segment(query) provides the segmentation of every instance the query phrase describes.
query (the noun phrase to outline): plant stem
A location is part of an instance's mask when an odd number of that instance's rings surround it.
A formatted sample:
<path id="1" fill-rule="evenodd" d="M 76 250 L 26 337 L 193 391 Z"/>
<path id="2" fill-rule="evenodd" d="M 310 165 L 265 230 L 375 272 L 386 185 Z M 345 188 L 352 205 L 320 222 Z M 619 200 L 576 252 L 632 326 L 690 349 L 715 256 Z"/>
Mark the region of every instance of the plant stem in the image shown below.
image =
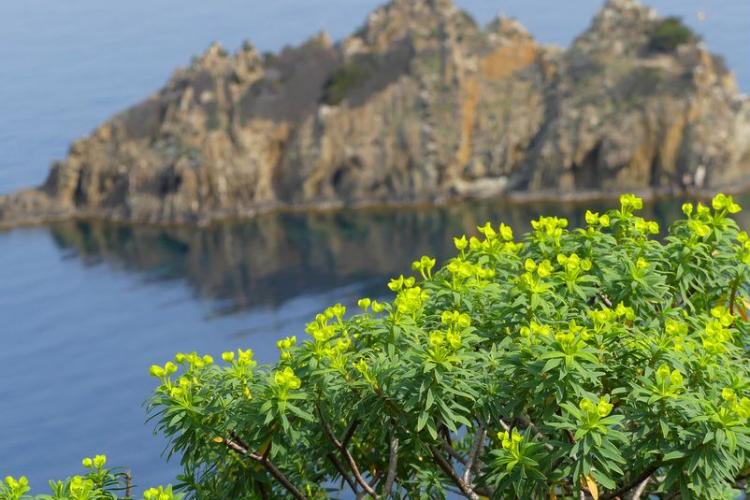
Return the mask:
<path id="1" fill-rule="evenodd" d="M 606 495 L 602 497 L 601 496 L 602 500 L 609 500 L 614 498 L 619 497 L 636 487 L 657 471 L 661 464 L 660 462 L 651 466 L 646 469 L 640 474 L 634 478 L 631 482 L 619 489 L 612 493 Z"/>
<path id="2" fill-rule="evenodd" d="M 394 432 L 393 431 L 390 441 L 390 449 L 388 470 L 384 487 L 383 493 L 386 498 L 390 497 L 392 488 L 396 477 L 398 461 L 398 457 L 399 441 Z"/>
<path id="3" fill-rule="evenodd" d="M 344 443 L 344 441 L 340 441 L 336 438 L 324 417 L 320 408 L 318 408 L 318 413 L 325 432 L 328 438 L 341 453 L 346 460 L 354 476 L 357 483 L 369 494 L 375 498 L 378 498 L 376 492 L 363 478 L 356 462 Z M 349 424 L 344 440 L 348 443 L 352 437 L 358 425 L 358 421 L 356 420 Z"/>
<path id="4" fill-rule="evenodd" d="M 238 442 L 232 439 L 223 438 L 221 442 L 230 449 L 243 456 L 248 457 L 254 461 L 259 463 L 297 500 L 307 500 L 305 497 L 268 458 L 249 451 L 249 449 L 243 446 Z"/>
<path id="5" fill-rule="evenodd" d="M 480 449 L 486 437 L 486 429 L 479 423 L 475 438 L 467 460 L 463 480 L 466 484 L 471 484 L 473 468 L 475 462 L 479 454 Z"/>
<path id="6" fill-rule="evenodd" d="M 430 450 L 436 462 L 443 472 L 453 481 L 463 494 L 471 500 L 479 500 L 479 497 L 470 486 L 465 483 L 456 473 L 452 466 L 445 459 L 433 446 L 430 446 Z"/>

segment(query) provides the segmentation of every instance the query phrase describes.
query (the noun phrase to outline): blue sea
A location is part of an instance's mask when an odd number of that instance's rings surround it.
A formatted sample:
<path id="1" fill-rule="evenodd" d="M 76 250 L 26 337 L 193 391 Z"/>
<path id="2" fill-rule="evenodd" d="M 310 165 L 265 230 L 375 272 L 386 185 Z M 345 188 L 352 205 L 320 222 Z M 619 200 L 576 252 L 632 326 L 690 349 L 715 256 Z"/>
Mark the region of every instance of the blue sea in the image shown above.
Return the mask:
<path id="1" fill-rule="evenodd" d="M 167 360 L 178 350 L 217 354 L 229 349 L 252 347 L 261 361 L 275 360 L 275 340 L 289 334 L 302 335 L 304 324 L 318 311 L 336 301 L 352 305 L 361 295 L 383 296 L 386 278 L 407 271 L 411 260 L 425 253 L 443 258 L 450 253 L 450 237 L 486 220 L 509 222 L 519 229 L 540 211 L 563 214 L 578 222 L 580 210 L 563 205 L 513 206 L 494 201 L 444 207 L 303 214 L 276 214 L 204 228 L 159 228 L 76 221 L 0 233 L 0 476 L 27 474 L 35 487 L 43 487 L 48 479 L 79 472 L 81 457 L 106 452 L 111 463 L 130 466 L 137 484 L 144 486 L 173 481 L 180 466 L 161 457 L 165 443 L 145 421 L 143 404 L 154 385 L 146 373 L 150 364 Z M 337 39 L 356 29 L 378 0 L 217 0 L 209 2 L 194 0 L 1 0 L 0 5 L 0 194 L 42 182 L 52 159 L 64 157 L 69 143 L 112 115 L 158 89 L 174 70 L 217 39 L 232 50 L 248 38 L 262 51 L 298 43 L 323 28 Z M 651 3 L 663 13 L 680 15 L 702 35 L 711 49 L 724 55 L 745 92 L 750 89 L 750 4 L 747 0 L 655 0 Z M 499 12 L 516 17 L 542 42 L 567 45 L 588 23 L 601 2 L 590 0 L 456 0 L 483 23 Z M 665 222 L 678 214 L 674 202 L 648 207 L 650 215 Z"/>

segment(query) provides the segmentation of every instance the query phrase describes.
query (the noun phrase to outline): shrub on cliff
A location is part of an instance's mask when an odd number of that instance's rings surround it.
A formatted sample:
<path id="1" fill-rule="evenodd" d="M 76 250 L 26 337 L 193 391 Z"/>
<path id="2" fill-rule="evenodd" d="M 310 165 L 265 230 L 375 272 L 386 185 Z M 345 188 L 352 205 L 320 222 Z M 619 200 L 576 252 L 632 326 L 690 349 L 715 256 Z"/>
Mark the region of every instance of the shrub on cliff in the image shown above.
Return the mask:
<path id="1" fill-rule="evenodd" d="M 325 84 L 323 102 L 329 105 L 338 105 L 351 94 L 351 92 L 363 86 L 374 74 L 378 72 L 378 66 L 382 64 L 375 56 L 366 54 L 355 57 L 350 60 L 345 62 L 336 69 Z"/>
<path id="2" fill-rule="evenodd" d="M 161 382 L 149 406 L 158 428 L 170 439 L 169 453 L 182 457 L 182 487 L 199 498 L 323 498 L 340 489 L 354 490 L 363 497 L 440 498 L 453 490 L 469 498 L 615 498 L 636 492 L 643 497 L 719 498 L 733 495 L 739 477 L 747 470 L 750 447 L 750 373 L 746 309 L 750 240 L 728 216 L 740 209 L 731 197 L 718 195 L 709 206 L 684 204 L 686 218 L 672 225 L 663 241 L 652 239 L 660 232 L 657 224 L 637 216 L 642 200 L 625 194 L 617 211 L 586 214 L 587 228 L 570 230 L 565 219 L 544 216 L 532 223 L 533 231 L 517 241 L 508 225 L 478 227 L 481 237 L 456 237 L 457 256 L 438 269 L 435 260 L 424 256 L 413 264 L 414 275 L 390 280 L 393 301 L 359 300 L 360 312 L 349 315 L 342 304 L 328 308 L 307 325 L 307 340 L 290 337 L 278 342 L 280 359 L 275 365 L 257 367 L 250 349 L 224 353 L 218 364 L 209 356 L 182 354 L 150 371 Z"/>
<path id="3" fill-rule="evenodd" d="M 698 37 L 690 28 L 685 25 L 679 17 L 668 17 L 659 23 L 651 35 L 649 43 L 649 47 L 652 51 L 663 52 L 673 52 L 680 45 L 696 40 Z"/>

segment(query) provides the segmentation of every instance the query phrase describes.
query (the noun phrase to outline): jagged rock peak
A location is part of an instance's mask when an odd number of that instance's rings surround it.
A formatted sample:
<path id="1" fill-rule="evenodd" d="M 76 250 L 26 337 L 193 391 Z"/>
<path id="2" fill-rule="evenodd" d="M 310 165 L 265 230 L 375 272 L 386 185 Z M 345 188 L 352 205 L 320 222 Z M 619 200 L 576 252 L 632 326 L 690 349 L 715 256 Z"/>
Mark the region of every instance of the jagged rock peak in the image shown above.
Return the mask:
<path id="1" fill-rule="evenodd" d="M 207 49 L 197 58 L 196 63 L 206 65 L 210 65 L 214 61 L 219 59 L 223 59 L 227 57 L 228 53 L 221 43 L 214 41 L 216 42 L 211 43 Z"/>
<path id="2" fill-rule="evenodd" d="M 653 21 L 658 17 L 655 9 L 642 3 L 637 0 L 608 0 L 594 18 L 594 25 L 601 23 L 605 24 L 609 21 L 624 22 L 636 22 L 646 20 Z"/>
<path id="3" fill-rule="evenodd" d="M 410 10 L 417 12 L 421 12 L 426 9 L 431 12 L 436 13 L 446 13 L 451 14 L 457 9 L 452 0 L 393 0 L 384 6 L 385 9 L 393 8 Z"/>
<path id="4" fill-rule="evenodd" d="M 489 33 L 498 37 L 504 41 L 521 41 L 519 40 L 529 41 L 534 40 L 532 36 L 522 23 L 517 19 L 512 17 L 508 17 L 504 15 L 498 15 L 494 20 L 487 25 L 486 31 Z"/>
<path id="5" fill-rule="evenodd" d="M 323 48 L 330 49 L 334 47 L 335 43 L 330 34 L 327 31 L 323 30 L 314 35 L 310 40 L 312 43 L 317 43 L 323 47 Z"/>
<path id="6" fill-rule="evenodd" d="M 429 36 L 440 31 L 435 29 L 441 26 L 446 26 L 463 17 L 463 11 L 455 6 L 452 0 L 392 0 L 391 2 L 382 6 L 371 13 L 368 17 L 365 25 L 356 36 L 362 40 L 364 44 L 378 51 L 387 50 L 390 45 L 406 37 Z"/>
<path id="7" fill-rule="evenodd" d="M 595 16 L 589 28 L 574 41 L 573 48 L 610 53 L 614 55 L 625 53 L 632 53 L 642 48 L 647 43 L 648 37 L 659 18 L 656 10 L 636 0 L 608 0 Z"/>

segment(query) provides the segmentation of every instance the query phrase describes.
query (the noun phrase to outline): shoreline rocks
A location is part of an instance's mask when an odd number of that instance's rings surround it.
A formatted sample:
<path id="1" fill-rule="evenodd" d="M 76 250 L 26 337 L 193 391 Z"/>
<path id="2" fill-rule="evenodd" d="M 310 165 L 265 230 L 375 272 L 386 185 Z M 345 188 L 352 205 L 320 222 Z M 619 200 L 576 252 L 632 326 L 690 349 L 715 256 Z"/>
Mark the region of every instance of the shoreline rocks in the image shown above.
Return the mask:
<path id="1" fill-rule="evenodd" d="M 43 186 L 0 197 L 0 227 L 84 217 L 166 224 L 200 223 L 287 208 L 437 203 L 464 198 L 505 197 L 511 199 L 562 198 L 615 194 L 625 190 L 651 194 L 742 190 L 750 181 L 750 101 L 738 93 L 734 79 L 719 56 L 712 55 L 697 38 L 677 44 L 672 50 L 653 50 L 650 41 L 664 19 L 636 0 L 609 0 L 582 35 L 566 50 L 539 45 L 516 20 L 500 18 L 482 28 L 448 0 L 395 0 L 371 13 L 362 29 L 336 44 L 323 32 L 299 46 L 261 55 L 249 42 L 231 55 L 216 43 L 187 67 L 178 69 L 163 89 L 96 128 L 90 136 L 72 143 L 67 159 L 54 163 Z"/>

